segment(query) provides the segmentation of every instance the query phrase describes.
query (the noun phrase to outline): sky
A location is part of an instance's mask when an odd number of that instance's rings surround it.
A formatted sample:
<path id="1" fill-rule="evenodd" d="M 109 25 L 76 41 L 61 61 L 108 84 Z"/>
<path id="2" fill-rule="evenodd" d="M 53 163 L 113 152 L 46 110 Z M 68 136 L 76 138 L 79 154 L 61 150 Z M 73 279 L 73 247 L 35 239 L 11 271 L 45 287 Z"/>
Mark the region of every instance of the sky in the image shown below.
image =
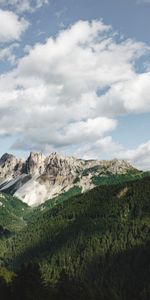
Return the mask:
<path id="1" fill-rule="evenodd" d="M 6 152 L 12 153 L 19 157 L 26 157 L 30 151 L 41 151 L 46 154 L 56 151 L 65 155 L 71 155 L 86 159 L 126 159 L 137 168 L 145 170 L 150 168 L 150 30 L 150 0 L 29 0 L 0 0 L 0 155 Z"/>

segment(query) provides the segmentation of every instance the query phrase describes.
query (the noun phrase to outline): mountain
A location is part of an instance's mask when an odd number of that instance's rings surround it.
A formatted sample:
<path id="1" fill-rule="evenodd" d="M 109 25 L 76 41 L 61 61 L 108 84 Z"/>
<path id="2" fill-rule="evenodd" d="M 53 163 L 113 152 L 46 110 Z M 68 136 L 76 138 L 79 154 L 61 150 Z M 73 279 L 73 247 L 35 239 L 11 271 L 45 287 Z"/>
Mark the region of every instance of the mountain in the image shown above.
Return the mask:
<path id="1" fill-rule="evenodd" d="M 140 174 L 137 170 L 133 168 L 130 164 L 123 160 L 119 160 L 115 159 L 110 161 L 98 160 L 84 160 L 71 157 L 65 157 L 56 153 L 52 153 L 46 157 L 41 153 L 35 153 L 31 152 L 29 156 L 26 160 L 17 159 L 15 156 L 5 153 L 0 160 L 0 191 L 3 192 L 14 195 L 21 200 L 31 206 L 37 206 L 43 203 L 48 199 L 54 198 L 63 193 L 77 186 L 83 192 L 91 189 L 111 176 L 115 175 Z"/>
<path id="2" fill-rule="evenodd" d="M 146 176 L 138 180 L 110 185 L 103 185 L 95 188 L 82 194 L 71 197 L 60 203 L 52 207 L 46 206 L 46 203 L 36 208 L 30 210 L 26 225 L 12 236 L 7 238 L 3 238 L 0 244 L 0 276 L 10 276 L 15 272 L 14 280 L 13 278 L 10 285 L 6 284 L 6 291 L 10 293 L 7 299 L 20 299 L 27 300 L 32 299 L 73 300 L 77 299 L 82 300 L 150 300 L 150 176 Z M 0 283 L 0 289 L 5 287 Z"/>

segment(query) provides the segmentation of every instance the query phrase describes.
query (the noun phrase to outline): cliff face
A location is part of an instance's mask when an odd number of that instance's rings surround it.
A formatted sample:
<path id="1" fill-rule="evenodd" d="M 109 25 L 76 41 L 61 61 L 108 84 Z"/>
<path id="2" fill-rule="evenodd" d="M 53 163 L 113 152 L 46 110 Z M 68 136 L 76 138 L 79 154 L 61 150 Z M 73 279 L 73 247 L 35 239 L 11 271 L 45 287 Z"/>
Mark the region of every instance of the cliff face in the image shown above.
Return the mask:
<path id="1" fill-rule="evenodd" d="M 23 165 L 22 170 L 23 173 L 31 175 L 31 176 L 36 175 L 40 175 L 44 172 L 45 168 L 45 156 L 41 153 L 35 153 L 31 152 L 29 156 L 26 161 L 25 161 Z"/>
<path id="2" fill-rule="evenodd" d="M 6 153 L 1 157 L 0 162 L 0 181 L 4 181 L 2 180 L 7 179 L 14 177 L 12 176 L 17 176 L 18 173 L 19 175 L 22 168 L 22 161 L 17 159 L 16 157 L 10 154 Z"/>
<path id="3" fill-rule="evenodd" d="M 0 160 L 0 191 L 14 194 L 28 204 L 32 206 L 36 206 L 42 203 L 48 199 L 52 198 L 66 191 L 75 186 L 79 186 L 83 192 L 94 187 L 92 180 L 93 176 L 108 176 L 108 174 L 125 174 L 134 169 L 130 164 L 123 160 L 102 161 L 96 160 L 91 160 L 87 161 L 71 157 L 65 157 L 56 153 L 52 153 L 46 157 L 41 153 L 35 153 L 31 152 L 27 160 L 23 161 L 10 154 L 4 154 Z"/>

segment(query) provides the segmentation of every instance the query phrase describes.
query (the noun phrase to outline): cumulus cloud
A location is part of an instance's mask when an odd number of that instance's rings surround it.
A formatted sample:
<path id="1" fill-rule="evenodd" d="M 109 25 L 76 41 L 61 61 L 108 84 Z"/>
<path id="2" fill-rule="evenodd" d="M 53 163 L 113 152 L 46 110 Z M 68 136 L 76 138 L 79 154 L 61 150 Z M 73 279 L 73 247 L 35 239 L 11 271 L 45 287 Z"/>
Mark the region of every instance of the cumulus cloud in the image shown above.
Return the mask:
<path id="1" fill-rule="evenodd" d="M 0 61 L 4 62 L 7 61 L 12 65 L 15 64 L 16 60 L 16 56 L 14 52 L 15 49 L 19 47 L 19 44 L 17 43 L 13 43 L 13 44 L 7 47 L 1 48 L 0 51 Z"/>
<path id="2" fill-rule="evenodd" d="M 132 164 L 132 165 L 141 170 L 149 170 L 150 168 L 150 140 L 145 143 L 140 144 L 140 145 L 133 149 L 125 149 L 121 144 L 114 141 L 111 136 L 106 136 L 104 137 L 99 139 L 94 143 L 87 142 L 83 147 L 78 148 L 75 154 L 80 157 L 82 157 L 86 159 L 92 159 L 93 157 L 99 159 L 107 158 L 111 159 L 115 158 L 122 159 L 126 160 Z"/>
<path id="3" fill-rule="evenodd" d="M 83 147 L 83 145 L 76 150 L 75 155 L 78 157 L 82 157 L 85 159 L 94 159 L 92 158 L 98 159 L 111 158 L 118 157 L 118 152 L 119 154 L 122 150 L 123 152 L 123 147 L 118 143 L 114 141 L 113 140 L 111 136 L 105 136 L 100 138 L 99 138 L 93 143 L 87 142 Z"/>
<path id="4" fill-rule="evenodd" d="M 136 149 L 131 149 L 125 150 L 125 149 L 121 151 L 118 153 L 118 157 L 126 159 L 132 163 L 134 165 L 140 169 L 145 169 L 145 170 L 150 168 L 150 141 L 145 142 L 147 143 L 143 143 L 139 145 Z"/>
<path id="5" fill-rule="evenodd" d="M 110 114 L 113 115 L 118 115 L 130 113 L 138 113 L 149 112 L 150 110 L 150 95 L 149 97 L 150 89 L 149 85 L 150 79 L 150 72 L 145 72 L 147 73 L 139 74 L 134 74 L 133 78 L 129 79 L 124 82 L 118 82 L 112 85 L 108 92 L 105 95 L 101 96 L 101 103 L 99 103 L 99 109 L 101 109 L 106 115 Z"/>
<path id="6" fill-rule="evenodd" d="M 119 40 L 119 38 L 110 26 L 105 25 L 102 21 L 78 21 L 70 27 L 60 31 L 56 37 L 50 37 L 43 44 L 38 43 L 32 47 L 28 47 L 28 52 L 18 62 L 16 68 L 0 77 L 0 135 L 16 135 L 16 140 L 13 146 L 16 149 L 31 149 L 47 151 L 49 149 L 54 149 L 58 150 L 71 149 L 73 155 L 76 153 L 85 157 L 93 154 L 93 157 L 103 152 L 114 155 L 118 151 L 123 151 L 122 146 L 114 142 L 108 134 L 111 130 L 115 130 L 117 123 L 117 117 L 124 114 L 150 111 L 150 72 L 138 74 L 135 66 L 139 59 L 150 51 L 149 47 L 146 44 L 129 39 L 125 40 Z"/>
<path id="7" fill-rule="evenodd" d="M 44 5 L 49 3 L 49 0 L 0 0 L 0 4 L 4 6 L 5 7 L 10 6 L 8 7 L 15 8 L 18 13 L 29 12 L 31 13 L 40 8 Z"/>
<path id="8" fill-rule="evenodd" d="M 16 58 L 17 60 L 16 56 L 15 51 L 19 46 L 19 44 L 18 43 L 14 43 L 8 46 L 9 47 L 0 48 L 0 61 L 3 62 L 8 62 L 11 64 L 9 65 L 14 65 L 16 62 Z"/>
<path id="9" fill-rule="evenodd" d="M 11 41 L 19 40 L 21 36 L 25 31 L 28 28 L 29 24 L 24 18 L 20 18 L 14 13 L 10 11 L 0 9 L 0 43 L 13 42 Z"/>

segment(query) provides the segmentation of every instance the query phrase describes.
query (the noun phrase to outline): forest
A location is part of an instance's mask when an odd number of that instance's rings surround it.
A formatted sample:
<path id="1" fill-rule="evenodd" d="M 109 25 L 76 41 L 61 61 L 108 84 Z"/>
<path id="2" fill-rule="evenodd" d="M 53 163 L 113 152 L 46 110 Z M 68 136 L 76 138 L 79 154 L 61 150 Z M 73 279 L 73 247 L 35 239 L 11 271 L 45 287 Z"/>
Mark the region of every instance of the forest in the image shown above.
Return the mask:
<path id="1" fill-rule="evenodd" d="M 10 234 L 0 236 L 0 299 L 31 300 L 73 300 L 77 299 L 82 300 L 150 300 L 150 176 L 148 174 L 141 179 L 99 186 L 83 194 L 77 194 L 73 196 L 66 197 L 61 201 L 55 201 L 55 205 L 46 205 L 35 210 L 31 210 L 27 207 L 24 207 L 21 225 L 19 229 L 14 226 L 12 233 L 10 225 L 8 229 L 6 224 L 2 224 L 5 230 L 9 229 Z"/>

